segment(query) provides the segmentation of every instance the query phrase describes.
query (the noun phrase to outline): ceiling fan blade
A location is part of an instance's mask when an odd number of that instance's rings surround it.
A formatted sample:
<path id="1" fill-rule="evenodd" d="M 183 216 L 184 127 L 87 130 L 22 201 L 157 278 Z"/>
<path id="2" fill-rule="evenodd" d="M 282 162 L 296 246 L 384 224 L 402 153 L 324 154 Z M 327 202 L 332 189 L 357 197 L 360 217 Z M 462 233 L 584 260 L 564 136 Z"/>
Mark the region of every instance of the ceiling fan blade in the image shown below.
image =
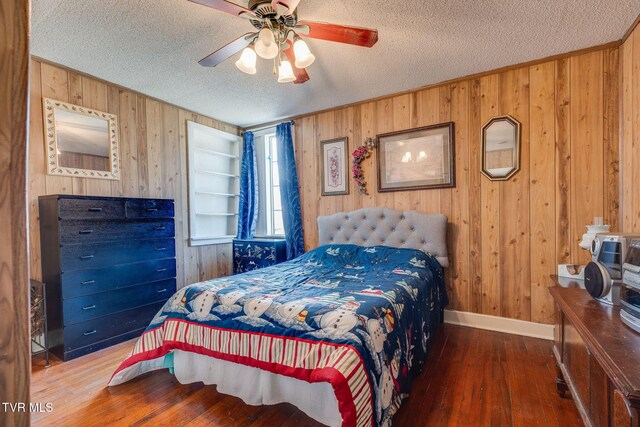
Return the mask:
<path id="1" fill-rule="evenodd" d="M 284 52 L 292 66 L 293 72 L 296 77 L 294 84 L 300 84 L 304 83 L 310 79 L 310 78 L 306 70 L 295 67 L 295 56 L 291 41 L 287 39 L 286 43 L 288 47 L 284 51 Z"/>
<path id="2" fill-rule="evenodd" d="M 334 24 L 306 21 L 299 21 L 296 27 L 308 27 L 308 32 L 307 37 L 335 42 L 349 44 L 366 47 L 372 47 L 378 40 L 378 31 L 373 29 L 338 25 Z"/>
<path id="3" fill-rule="evenodd" d="M 249 45 L 252 41 L 256 33 L 247 33 L 231 42 L 199 61 L 200 65 L 208 67 L 214 67 Z"/>
<path id="4" fill-rule="evenodd" d="M 279 6 L 280 6 L 287 9 L 285 13 L 290 15 L 294 12 L 298 5 L 300 1 L 301 0 L 272 0 L 271 4 L 274 11 L 279 12 L 278 7 Z"/>
<path id="5" fill-rule="evenodd" d="M 257 18 L 254 12 L 250 10 L 231 2 L 224 0 L 189 0 L 189 1 L 215 9 L 223 12 L 242 17 Z"/>

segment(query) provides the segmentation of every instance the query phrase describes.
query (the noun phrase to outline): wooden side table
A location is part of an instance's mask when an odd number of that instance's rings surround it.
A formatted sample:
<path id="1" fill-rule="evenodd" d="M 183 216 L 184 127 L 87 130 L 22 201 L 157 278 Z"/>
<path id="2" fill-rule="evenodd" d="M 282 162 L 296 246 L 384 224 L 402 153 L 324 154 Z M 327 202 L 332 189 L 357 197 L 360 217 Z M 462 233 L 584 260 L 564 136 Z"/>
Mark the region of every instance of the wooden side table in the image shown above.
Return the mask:
<path id="1" fill-rule="evenodd" d="M 286 241 L 282 238 L 256 238 L 247 240 L 237 239 L 233 239 L 233 273 L 237 274 L 257 269 L 275 265 L 286 260 Z"/>
<path id="2" fill-rule="evenodd" d="M 30 280 L 31 300 L 30 308 L 31 330 L 31 340 L 32 344 L 31 349 L 33 355 L 45 353 L 46 367 L 50 366 L 48 343 L 47 312 L 46 311 L 46 284 L 35 280 Z"/>

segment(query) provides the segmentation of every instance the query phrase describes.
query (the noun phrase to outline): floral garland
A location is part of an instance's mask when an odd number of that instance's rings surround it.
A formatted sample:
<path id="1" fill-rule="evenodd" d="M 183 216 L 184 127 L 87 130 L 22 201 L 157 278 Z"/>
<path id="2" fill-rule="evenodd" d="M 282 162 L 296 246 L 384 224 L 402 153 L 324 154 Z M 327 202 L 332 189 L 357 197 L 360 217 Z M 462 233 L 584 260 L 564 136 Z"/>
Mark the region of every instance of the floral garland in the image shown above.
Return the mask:
<path id="1" fill-rule="evenodd" d="M 353 178 L 358 187 L 360 193 L 367 195 L 366 182 L 364 179 L 364 173 L 361 164 L 366 158 L 370 157 L 371 152 L 374 146 L 373 138 L 367 138 L 364 145 L 359 146 L 352 154 L 352 170 Z"/>

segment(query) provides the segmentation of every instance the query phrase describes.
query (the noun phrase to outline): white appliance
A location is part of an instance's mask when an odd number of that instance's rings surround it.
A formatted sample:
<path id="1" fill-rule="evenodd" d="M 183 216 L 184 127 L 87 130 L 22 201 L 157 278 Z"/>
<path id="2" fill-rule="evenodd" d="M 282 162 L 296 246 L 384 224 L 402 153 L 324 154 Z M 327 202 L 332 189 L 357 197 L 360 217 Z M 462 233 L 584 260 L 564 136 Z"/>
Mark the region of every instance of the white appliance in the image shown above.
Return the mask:
<path id="1" fill-rule="evenodd" d="M 636 234 L 625 234 L 604 233 L 596 235 L 592 242 L 591 250 L 592 256 L 592 260 L 584 269 L 585 287 L 590 295 L 599 300 L 608 304 L 619 305 L 620 301 L 620 289 L 622 282 L 623 265 L 628 253 L 630 243 L 632 239 L 639 239 L 640 235 Z"/>
<path id="2" fill-rule="evenodd" d="M 621 289 L 620 315 L 622 322 L 640 334 L 640 240 L 635 240 L 631 242 L 623 269 L 623 285 Z"/>

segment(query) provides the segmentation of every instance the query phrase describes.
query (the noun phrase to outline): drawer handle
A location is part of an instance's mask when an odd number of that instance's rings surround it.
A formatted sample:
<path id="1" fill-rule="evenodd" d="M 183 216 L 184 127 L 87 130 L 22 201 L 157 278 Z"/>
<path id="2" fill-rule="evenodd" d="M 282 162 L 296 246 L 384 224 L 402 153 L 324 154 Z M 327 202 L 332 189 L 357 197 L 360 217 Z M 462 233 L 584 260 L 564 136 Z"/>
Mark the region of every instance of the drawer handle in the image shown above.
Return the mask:
<path id="1" fill-rule="evenodd" d="M 94 258 L 94 255 L 83 255 L 79 257 L 81 258 L 79 259 L 83 260 L 90 259 Z"/>
<path id="2" fill-rule="evenodd" d="M 93 232 L 93 230 L 81 230 L 80 229 L 79 234 L 84 235 L 92 234 Z"/>
<path id="3" fill-rule="evenodd" d="M 158 273 L 159 273 L 167 271 L 167 269 L 165 268 L 160 268 L 155 270 L 157 274 Z"/>
<path id="4" fill-rule="evenodd" d="M 163 289 L 155 291 L 158 293 L 164 293 L 168 290 L 165 288 Z"/>
<path id="5" fill-rule="evenodd" d="M 89 212 L 102 212 L 103 210 L 103 208 L 93 207 L 88 209 Z"/>
<path id="6" fill-rule="evenodd" d="M 146 211 L 149 212 L 155 212 L 159 210 L 156 208 L 147 208 Z"/>
<path id="7" fill-rule="evenodd" d="M 98 331 L 94 329 L 95 330 L 88 331 L 83 333 L 84 336 L 86 336 L 94 334 Z"/>
<path id="8" fill-rule="evenodd" d="M 165 251 L 166 249 L 166 247 L 160 247 L 162 248 L 157 248 L 154 250 L 159 251 Z"/>
<path id="9" fill-rule="evenodd" d="M 95 280 L 86 280 L 88 281 L 83 281 L 82 280 L 81 285 L 85 285 L 94 284 L 95 282 Z"/>
<path id="10" fill-rule="evenodd" d="M 94 305 L 82 307 L 82 310 L 88 310 L 95 309 L 96 307 L 95 303 Z"/>
<path id="11" fill-rule="evenodd" d="M 164 226 L 157 226 L 159 227 L 155 227 L 154 230 L 158 231 L 162 231 L 166 229 L 166 227 Z"/>

